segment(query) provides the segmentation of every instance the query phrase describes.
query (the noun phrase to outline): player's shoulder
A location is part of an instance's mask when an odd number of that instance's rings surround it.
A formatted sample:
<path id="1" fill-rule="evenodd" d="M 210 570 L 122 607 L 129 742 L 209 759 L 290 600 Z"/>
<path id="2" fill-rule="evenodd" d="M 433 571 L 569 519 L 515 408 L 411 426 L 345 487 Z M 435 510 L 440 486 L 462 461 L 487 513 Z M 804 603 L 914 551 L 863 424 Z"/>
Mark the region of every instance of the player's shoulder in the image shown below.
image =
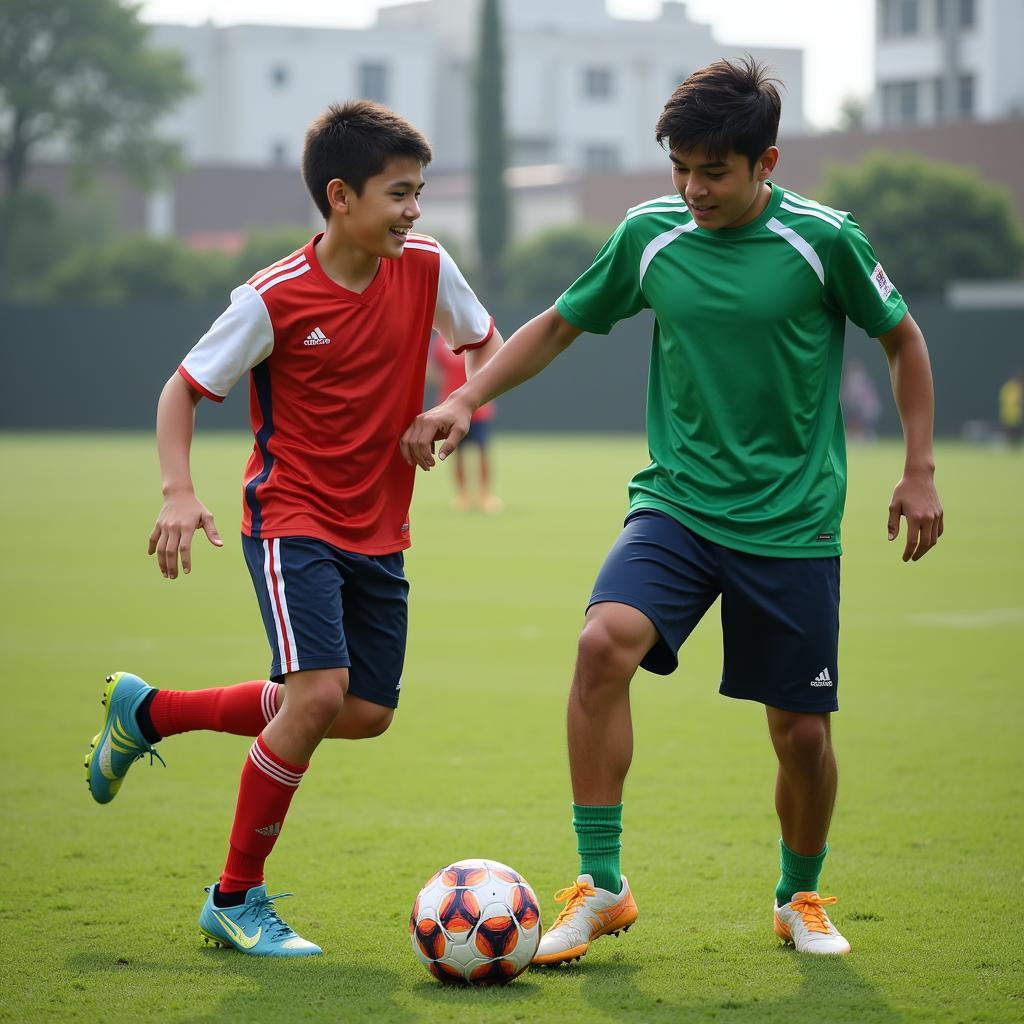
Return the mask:
<path id="1" fill-rule="evenodd" d="M 781 192 L 781 198 L 774 216 L 785 225 L 803 234 L 809 232 L 825 240 L 836 237 L 850 217 L 849 212 L 831 207 L 782 186 L 774 185 Z"/>
<path id="2" fill-rule="evenodd" d="M 629 208 L 626 212 L 620 225 L 619 232 L 629 243 L 643 247 L 656 238 L 668 232 L 677 232 L 696 226 L 691 213 L 681 196 L 673 193 L 648 200 Z"/>
<path id="3" fill-rule="evenodd" d="M 417 261 L 438 259 L 444 247 L 434 238 L 426 234 L 409 231 L 400 261 L 404 261 L 407 258 Z"/>
<path id="4" fill-rule="evenodd" d="M 246 283 L 250 287 L 266 301 L 269 292 L 273 289 L 279 289 L 303 278 L 311 269 L 307 253 L 308 248 L 307 244 L 251 276 Z"/>

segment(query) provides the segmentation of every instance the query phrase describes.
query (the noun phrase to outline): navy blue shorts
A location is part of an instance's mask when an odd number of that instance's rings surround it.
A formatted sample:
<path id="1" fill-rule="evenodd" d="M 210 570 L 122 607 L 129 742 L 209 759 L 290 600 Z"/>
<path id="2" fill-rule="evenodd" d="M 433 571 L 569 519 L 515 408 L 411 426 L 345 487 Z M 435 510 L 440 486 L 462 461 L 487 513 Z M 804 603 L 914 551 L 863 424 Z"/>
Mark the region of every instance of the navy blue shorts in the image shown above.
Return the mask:
<path id="1" fill-rule="evenodd" d="M 379 556 L 369 556 L 347 552 L 315 538 L 297 537 L 258 540 L 242 535 L 243 552 L 255 587 L 272 654 L 270 678 L 280 682 L 289 673 L 312 669 L 343 667 L 349 669 L 349 694 L 388 708 L 397 707 L 406 646 L 408 583 L 404 574 L 404 558 L 401 552 Z"/>
<path id="2" fill-rule="evenodd" d="M 596 580 L 589 605 L 613 601 L 635 607 L 650 619 L 661 637 L 641 663 L 646 670 L 667 676 L 678 667 L 677 651 L 715 600 L 721 595 L 724 660 L 720 689 L 721 694 L 795 712 L 837 711 L 840 558 L 772 558 L 743 553 L 704 539 L 671 517 L 656 510 L 642 509 L 629 515 Z"/>
<path id="3" fill-rule="evenodd" d="M 477 445 L 482 448 L 488 444 L 490 438 L 491 428 L 491 420 L 471 420 L 470 426 L 466 434 L 463 439 L 463 443 L 472 443 Z"/>

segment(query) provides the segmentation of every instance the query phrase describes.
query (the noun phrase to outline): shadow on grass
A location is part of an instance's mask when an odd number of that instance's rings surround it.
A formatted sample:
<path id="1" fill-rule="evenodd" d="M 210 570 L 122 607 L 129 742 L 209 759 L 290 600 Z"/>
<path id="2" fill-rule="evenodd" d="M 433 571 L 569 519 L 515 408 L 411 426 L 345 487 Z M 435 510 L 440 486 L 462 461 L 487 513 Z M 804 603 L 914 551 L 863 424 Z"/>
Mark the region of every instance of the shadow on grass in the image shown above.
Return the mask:
<path id="1" fill-rule="evenodd" d="M 247 958 L 222 949 L 204 948 L 197 952 L 203 967 L 197 971 L 197 984 L 208 990 L 212 976 L 223 993 L 220 997 L 192 995 L 183 990 L 175 1001 L 186 1004 L 202 1000 L 202 1010 L 181 1010 L 166 1006 L 167 995 L 153 997 L 155 1002 L 165 1004 L 157 1017 L 137 1007 L 136 1020 L 158 1019 L 176 1024 L 208 1024 L 212 1022 L 289 1022 L 302 1021 L 363 1022 L 380 1019 L 392 1024 L 412 1024 L 419 1019 L 392 998 L 403 986 L 400 972 L 361 963 L 340 963 L 330 958 Z M 116 966 L 107 955 L 80 953 L 68 959 L 67 968 L 77 974 L 109 973 Z M 179 964 L 171 966 L 151 961 L 132 960 L 131 969 L 137 974 L 182 976 L 182 985 L 189 983 Z"/>
<path id="2" fill-rule="evenodd" d="M 670 995 L 654 996 L 642 990 L 643 965 L 631 963 L 576 963 L 571 970 L 583 975 L 578 992 L 593 1008 L 595 1020 L 633 1021 L 654 1024 L 663 1021 L 678 1024 L 719 1021 L 729 1024 L 764 1024 L 775 1021 L 795 1023 L 827 1021 L 831 1024 L 901 1024 L 906 1018 L 887 1004 L 879 991 L 856 972 L 855 961 L 848 957 L 801 955 L 780 946 L 778 971 L 775 979 L 762 973 L 755 981 L 760 993 L 774 981 L 779 994 L 775 999 L 741 994 L 748 985 L 743 977 L 734 973 L 726 983 L 710 978 L 703 983 L 710 993 L 701 1001 L 675 999 Z M 702 973 L 699 959 L 680 964 L 681 982 L 692 992 L 695 977 Z M 793 987 L 793 966 L 800 972 L 799 986 Z"/>

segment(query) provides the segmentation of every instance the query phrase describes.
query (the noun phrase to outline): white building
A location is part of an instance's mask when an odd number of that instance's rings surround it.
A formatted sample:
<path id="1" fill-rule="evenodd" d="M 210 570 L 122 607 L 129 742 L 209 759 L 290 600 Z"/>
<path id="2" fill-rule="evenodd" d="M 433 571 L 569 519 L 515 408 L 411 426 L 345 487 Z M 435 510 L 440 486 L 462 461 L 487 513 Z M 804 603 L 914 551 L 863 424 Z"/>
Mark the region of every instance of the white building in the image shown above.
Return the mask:
<path id="1" fill-rule="evenodd" d="M 657 19 L 642 21 L 611 17 L 602 0 L 506 0 L 501 7 L 505 39 L 505 106 L 512 164 L 558 164 L 571 169 L 601 171 L 647 167 L 664 160 L 654 141 L 654 125 L 669 94 L 691 72 L 719 58 L 740 56 L 744 49 L 715 43 L 709 26 L 689 21 L 684 2 L 664 2 Z M 465 168 L 472 163 L 471 115 L 473 63 L 477 43 L 479 0 L 429 0 L 380 9 L 379 26 L 415 27 L 423 38 L 433 39 L 436 57 L 434 133 L 439 167 Z M 756 56 L 769 62 L 786 84 L 782 133 L 797 134 L 803 130 L 803 53 L 798 49 L 749 47 Z"/>
<path id="2" fill-rule="evenodd" d="M 1020 53 L 1024 38 L 1024 0 L 876 0 L 876 88 L 871 120 L 875 126 L 888 127 L 904 124 L 929 124 L 954 119 L 992 120 L 1024 115 L 1024 63 Z"/>
<path id="3" fill-rule="evenodd" d="M 180 49 L 199 88 L 166 122 L 165 134 L 180 141 L 190 162 L 261 166 L 298 163 L 304 126 L 330 102 L 359 96 L 380 99 L 417 125 L 435 146 L 435 170 L 464 171 L 472 162 L 471 113 L 479 0 L 423 0 L 381 9 L 375 26 L 362 30 L 252 26 L 154 26 L 153 45 Z M 683 3 L 666 0 L 656 20 L 638 21 L 610 17 L 602 0 L 507 0 L 503 5 L 507 124 L 513 165 L 559 164 L 573 170 L 626 170 L 652 166 L 664 160 L 653 139 L 653 126 L 668 95 L 689 72 L 723 56 L 735 57 L 745 48 L 716 44 L 709 27 L 689 21 Z M 802 50 L 751 47 L 753 55 L 770 63 L 785 83 L 782 133 L 800 134 L 804 127 Z"/>
<path id="4" fill-rule="evenodd" d="M 247 25 L 220 27 L 209 24 L 198 26 L 154 25 L 151 37 L 154 47 L 180 49 L 197 88 L 162 124 L 163 135 L 181 143 L 186 159 L 193 164 L 233 164 L 247 166 L 299 165 L 305 128 L 330 102 L 357 96 L 375 99 L 397 108 L 430 137 L 434 123 L 432 91 L 436 63 L 432 39 L 413 28 L 390 27 L 355 30 Z"/>

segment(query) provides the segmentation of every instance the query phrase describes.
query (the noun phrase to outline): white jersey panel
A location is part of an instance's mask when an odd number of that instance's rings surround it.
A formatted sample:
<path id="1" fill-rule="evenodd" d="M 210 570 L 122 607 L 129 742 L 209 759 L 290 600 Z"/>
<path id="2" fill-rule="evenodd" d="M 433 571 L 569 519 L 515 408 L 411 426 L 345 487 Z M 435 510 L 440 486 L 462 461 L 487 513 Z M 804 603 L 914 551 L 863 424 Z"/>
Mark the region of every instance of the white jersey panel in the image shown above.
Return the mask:
<path id="1" fill-rule="evenodd" d="M 450 348 L 454 351 L 477 345 L 488 338 L 492 330 L 492 318 L 480 302 L 450 255 L 439 245 L 440 262 L 439 276 L 433 326 L 446 340 Z"/>
<path id="2" fill-rule="evenodd" d="M 206 333 L 186 356 L 181 365 L 188 375 L 202 388 L 220 398 L 224 398 L 241 376 L 268 357 L 273 350 L 274 334 L 270 316 L 264 301 L 252 285 L 244 284 L 231 291 L 231 304 L 217 319 Z"/>

